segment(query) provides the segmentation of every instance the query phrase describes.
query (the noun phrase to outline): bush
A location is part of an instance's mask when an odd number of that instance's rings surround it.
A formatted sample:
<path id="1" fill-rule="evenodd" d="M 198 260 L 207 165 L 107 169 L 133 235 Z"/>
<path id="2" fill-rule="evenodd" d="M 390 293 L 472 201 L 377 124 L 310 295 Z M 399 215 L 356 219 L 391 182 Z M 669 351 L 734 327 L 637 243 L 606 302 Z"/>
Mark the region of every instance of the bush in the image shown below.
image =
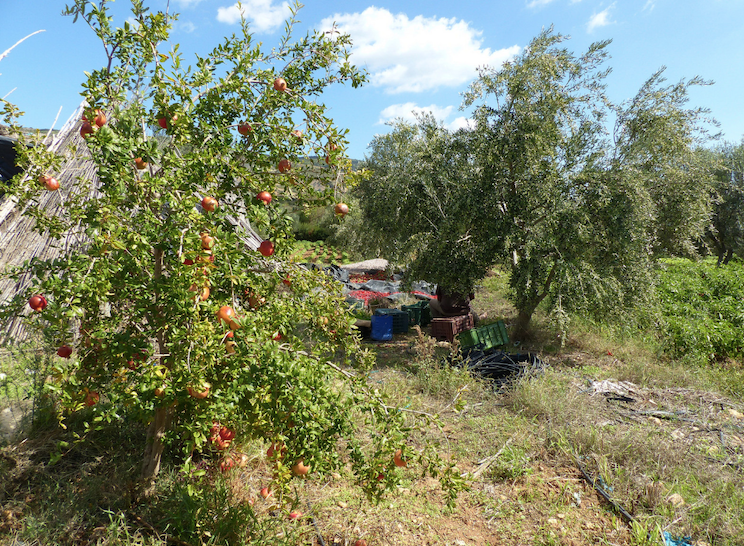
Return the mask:
<path id="1" fill-rule="evenodd" d="M 330 238 L 333 232 L 332 225 L 338 222 L 335 217 L 332 207 L 326 206 L 314 208 L 303 211 L 293 216 L 293 231 L 294 235 L 297 240 L 318 241 L 323 241 Z"/>
<path id="2" fill-rule="evenodd" d="M 659 270 L 658 298 L 661 316 L 659 333 L 664 349 L 673 357 L 707 361 L 744 357 L 742 334 L 744 327 L 744 277 L 741 273 L 742 263 L 736 260 L 725 267 L 716 267 L 716 261 L 710 258 L 699 262 L 682 259 L 671 259 L 662 261 Z"/>

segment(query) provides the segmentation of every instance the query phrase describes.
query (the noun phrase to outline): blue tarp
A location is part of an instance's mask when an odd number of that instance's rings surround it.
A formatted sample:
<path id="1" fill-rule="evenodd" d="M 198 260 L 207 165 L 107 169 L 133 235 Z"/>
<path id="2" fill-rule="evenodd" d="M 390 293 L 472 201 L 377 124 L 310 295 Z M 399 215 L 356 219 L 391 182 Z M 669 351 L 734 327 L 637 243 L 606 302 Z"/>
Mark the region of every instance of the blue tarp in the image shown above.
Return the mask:
<path id="1" fill-rule="evenodd" d="M 691 542 L 691 537 L 687 536 L 678 538 L 673 537 L 668 531 L 665 531 L 663 535 L 664 537 L 664 546 L 693 546 Z"/>

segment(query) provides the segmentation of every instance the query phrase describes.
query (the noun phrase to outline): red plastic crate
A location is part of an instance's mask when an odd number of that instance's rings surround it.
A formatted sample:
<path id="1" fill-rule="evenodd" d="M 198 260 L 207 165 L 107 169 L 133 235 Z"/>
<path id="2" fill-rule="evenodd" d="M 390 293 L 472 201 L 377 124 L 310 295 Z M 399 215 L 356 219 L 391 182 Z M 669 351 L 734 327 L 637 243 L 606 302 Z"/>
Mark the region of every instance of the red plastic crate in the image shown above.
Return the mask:
<path id="1" fill-rule="evenodd" d="M 444 318 L 434 318 L 431 322 L 431 336 L 440 339 L 445 339 L 451 343 L 455 336 L 461 332 L 467 330 L 474 328 L 473 318 L 471 314 Z"/>

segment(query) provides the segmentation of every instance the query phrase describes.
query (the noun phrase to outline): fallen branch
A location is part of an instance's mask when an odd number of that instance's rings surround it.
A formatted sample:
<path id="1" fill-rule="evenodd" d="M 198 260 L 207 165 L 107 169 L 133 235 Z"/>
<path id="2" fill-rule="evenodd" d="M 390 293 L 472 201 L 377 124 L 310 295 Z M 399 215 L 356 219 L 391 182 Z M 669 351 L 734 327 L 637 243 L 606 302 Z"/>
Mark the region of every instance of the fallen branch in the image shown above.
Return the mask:
<path id="1" fill-rule="evenodd" d="M 293 353 L 298 354 L 315 360 L 321 363 L 321 359 L 302 350 L 292 350 L 289 344 L 281 344 L 279 349 L 290 354 Z M 325 361 L 324 363 L 336 371 L 348 378 L 353 378 L 357 376 L 352 373 L 342 369 L 337 365 L 329 361 Z"/>
<path id="2" fill-rule="evenodd" d="M 505 449 L 512 441 L 514 438 L 513 434 L 495 454 L 484 459 L 478 462 L 479 466 L 473 474 L 473 478 L 478 478 L 498 459 Z M 461 475 L 461 477 L 465 477 L 467 473 Z"/>

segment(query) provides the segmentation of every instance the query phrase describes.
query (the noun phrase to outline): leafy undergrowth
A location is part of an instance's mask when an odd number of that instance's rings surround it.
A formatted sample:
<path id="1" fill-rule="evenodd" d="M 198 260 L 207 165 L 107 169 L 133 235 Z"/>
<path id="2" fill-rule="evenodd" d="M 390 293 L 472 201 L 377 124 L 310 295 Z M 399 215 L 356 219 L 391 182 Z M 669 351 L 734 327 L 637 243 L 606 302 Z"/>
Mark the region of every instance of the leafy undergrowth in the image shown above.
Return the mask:
<path id="1" fill-rule="evenodd" d="M 471 487 L 459 496 L 454 510 L 448 511 L 441 487 L 412 462 L 405 468 L 389 467 L 389 474 L 381 478 L 399 480 L 398 492 L 376 504 L 361 496 L 346 472 L 295 480 L 287 491 L 275 491 L 265 500 L 259 492 L 271 482 L 272 466 L 263 443 L 232 446 L 245 454 L 245 464 L 222 474 L 215 459 L 204 457 L 191 477 L 172 473 L 173 461 L 166 461 L 155 496 L 146 502 L 135 494 L 143 432 L 135 428 L 119 427 L 92 434 L 85 443 L 72 448 L 55 467 L 48 460 L 63 436 L 61 431 L 39 428 L 0 449 L 0 544 L 288 544 L 348 546 L 363 538 L 370 545 L 661 545 L 664 531 L 677 538 L 691 536 L 693 545 L 737 545 L 744 533 L 744 405 L 739 385 L 744 384 L 741 363 L 729 360 L 725 368 L 691 368 L 663 360 L 645 343 L 598 333 L 598 328 L 574 323 L 572 336 L 562 344 L 547 323 L 540 322 L 531 344 L 508 350 L 536 352 L 548 365 L 543 373 L 515 382 L 501 391 L 448 363 L 452 347 L 412 330 L 390 342 L 369 344 L 378 353 L 378 365 L 368 376 L 369 383 L 406 412 L 431 415 L 430 425 L 413 431 L 405 452 L 415 455 L 425 437 L 436 440 L 443 455 L 455 461 Z M 498 293 L 504 280 L 497 275 L 486 280 L 475 302 L 477 312 L 509 322 L 515 314 Z M 618 505 L 612 506 L 589 484 L 581 469 Z M 202 494 L 189 486 L 209 484 Z M 303 513 L 297 520 L 288 520 L 290 511 Z M 617 507 L 622 507 L 633 520 L 623 517 Z M 125 453 L 120 445 L 137 446 Z"/>
<path id="2" fill-rule="evenodd" d="M 665 260 L 661 265 L 663 271 L 659 288 L 659 293 L 665 350 L 674 356 L 681 358 L 705 360 L 712 358 L 722 362 L 731 357 L 740 359 L 744 354 L 741 332 L 744 327 L 744 277 L 741 273 L 743 264 L 740 260 L 735 260 L 725 267 L 716 267 L 715 259 L 709 258 L 699 262 L 680 259 Z"/>

